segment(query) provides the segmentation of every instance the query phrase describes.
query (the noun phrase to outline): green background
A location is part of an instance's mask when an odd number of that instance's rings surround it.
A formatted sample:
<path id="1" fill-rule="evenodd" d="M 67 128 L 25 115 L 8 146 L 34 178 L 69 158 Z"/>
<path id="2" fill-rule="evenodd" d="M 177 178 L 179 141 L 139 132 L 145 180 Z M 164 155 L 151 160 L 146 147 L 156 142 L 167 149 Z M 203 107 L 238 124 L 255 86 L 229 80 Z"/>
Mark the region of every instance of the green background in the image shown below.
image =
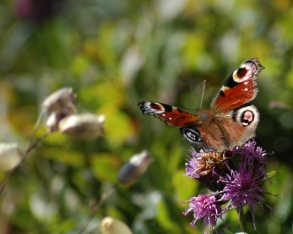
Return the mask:
<path id="1" fill-rule="evenodd" d="M 25 148 L 39 114 L 41 102 L 51 93 L 63 87 L 72 87 L 77 96 L 79 111 L 106 115 L 105 136 L 91 141 L 83 142 L 75 141 L 59 133 L 52 134 L 29 156 L 21 167 L 10 179 L 0 199 L 0 226 L 8 228 L 1 233 L 75 233 L 83 226 L 91 212 L 91 205 L 100 200 L 102 195 L 115 188 L 115 192 L 98 211 L 90 223 L 85 233 L 99 233 L 95 230 L 104 216 L 111 216 L 121 220 L 131 227 L 134 233 L 203 233 L 205 229 L 200 220 L 195 228 L 188 226 L 193 218 L 191 214 L 186 217 L 181 213 L 187 208 L 184 201 L 201 193 L 207 193 L 206 189 L 196 181 L 184 176 L 186 157 L 191 146 L 183 140 L 178 130 L 167 126 L 155 118 L 142 116 L 137 104 L 141 100 L 159 101 L 195 111 L 200 105 L 203 81 L 207 80 L 202 107 L 208 108 L 213 98 L 227 77 L 247 58 L 257 57 L 265 69 L 260 73 L 258 81 L 259 92 L 253 103 L 259 110 L 261 119 L 256 132 L 256 143 L 268 152 L 274 152 L 268 159 L 267 171 L 279 171 L 268 186 L 268 191 L 279 196 L 265 196 L 267 203 L 274 211 L 262 206 L 255 212 L 257 231 L 253 230 L 252 217 L 246 209 L 248 233 L 293 233 L 292 226 L 293 215 L 292 211 L 293 121 L 293 2 L 289 0 L 258 1 L 204 0 L 140 0 L 86 0 L 40 1 L 22 0 L 18 1 L 4 0 L 0 5 L 0 142 L 17 142 L 21 147 Z M 155 160 L 146 173 L 136 184 L 129 187 L 116 185 L 119 168 L 132 156 L 146 148 Z M 240 231 L 236 211 L 232 210 L 224 218 L 228 229 L 233 233 Z M 219 221 L 218 233 L 223 233 L 224 224 Z M 7 173 L 0 172 L 0 182 Z M 46 131 L 43 125 L 38 134 Z"/>

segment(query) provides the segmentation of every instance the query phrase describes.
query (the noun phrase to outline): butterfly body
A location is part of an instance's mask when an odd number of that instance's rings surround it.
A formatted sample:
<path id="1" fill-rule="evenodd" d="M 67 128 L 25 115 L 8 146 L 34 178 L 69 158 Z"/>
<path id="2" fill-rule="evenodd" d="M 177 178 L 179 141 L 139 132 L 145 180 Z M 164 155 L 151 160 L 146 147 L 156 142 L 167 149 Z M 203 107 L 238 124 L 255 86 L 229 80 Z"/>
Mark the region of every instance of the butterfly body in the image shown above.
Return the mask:
<path id="1" fill-rule="evenodd" d="M 179 128 L 182 135 L 189 143 L 194 144 L 202 148 L 206 151 L 211 151 L 220 152 L 226 149 L 232 149 L 233 147 L 243 145 L 246 141 L 255 136 L 255 130 L 259 121 L 259 114 L 256 107 L 247 103 L 255 98 L 258 90 L 256 81 L 257 75 L 263 68 L 257 59 L 253 58 L 243 62 L 228 78 L 218 93 L 213 100 L 209 109 L 199 108 L 195 114 L 183 109 L 166 104 L 155 102 L 144 101 L 138 103 L 141 110 L 144 115 L 152 115 L 162 120 L 168 125 Z"/>

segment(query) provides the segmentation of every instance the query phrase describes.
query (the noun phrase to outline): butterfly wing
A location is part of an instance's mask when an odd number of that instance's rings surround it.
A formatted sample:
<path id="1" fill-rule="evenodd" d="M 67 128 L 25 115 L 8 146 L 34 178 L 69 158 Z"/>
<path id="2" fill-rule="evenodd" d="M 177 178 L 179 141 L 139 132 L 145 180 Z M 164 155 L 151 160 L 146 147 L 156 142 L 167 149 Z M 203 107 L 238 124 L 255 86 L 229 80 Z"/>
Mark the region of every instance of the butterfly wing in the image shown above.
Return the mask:
<path id="1" fill-rule="evenodd" d="M 252 105 L 244 105 L 255 98 L 258 90 L 256 81 L 258 73 L 264 68 L 255 57 L 242 63 L 239 68 L 230 75 L 212 102 L 210 110 L 200 109 L 195 115 L 183 109 L 162 103 L 145 101 L 137 103 L 144 115 L 152 115 L 163 121 L 168 125 L 179 128 L 181 133 L 186 140 L 208 151 L 214 151 L 219 152 L 225 149 L 231 149 L 236 146 L 244 144 L 248 140 L 255 135 L 255 130 L 259 121 L 259 115 L 256 107 Z"/>
<path id="2" fill-rule="evenodd" d="M 202 124 L 198 124 L 196 127 L 198 134 L 192 134 L 197 136 L 196 141 L 192 142 L 189 140 L 187 134 L 186 136 L 182 134 L 189 142 L 197 145 L 202 148 L 206 151 L 213 151 L 220 152 L 226 149 L 232 150 L 236 146 L 241 146 L 250 139 L 255 136 L 255 131 L 257 126 L 259 122 L 259 113 L 256 107 L 252 105 L 246 105 L 234 111 L 232 111 L 233 115 L 231 116 L 227 114 L 222 114 L 211 116 L 210 122 L 202 121 Z M 184 128 L 184 132 L 192 131 L 195 126 L 192 126 Z M 200 117 L 202 116 L 201 112 L 206 112 L 207 110 L 200 109 L 198 114 L 199 119 L 204 119 Z"/>
<path id="3" fill-rule="evenodd" d="M 211 105 L 211 109 L 216 117 L 216 123 L 222 133 L 217 135 L 222 137 L 222 145 L 217 147 L 218 151 L 221 147 L 225 146 L 225 148 L 232 149 L 233 147 L 243 145 L 246 141 L 255 136 L 255 131 L 259 121 L 259 113 L 256 107 L 247 103 L 256 97 L 258 91 L 256 82 L 258 73 L 264 68 L 256 58 L 252 58 L 242 63 L 239 68 L 234 71 L 228 78 L 214 99 Z M 203 137 L 203 139 L 207 141 L 209 146 L 213 145 L 210 139 Z"/>
<path id="4" fill-rule="evenodd" d="M 158 118 L 163 121 L 168 125 L 178 128 L 180 128 L 194 124 L 196 120 L 196 116 L 193 114 L 187 111 L 180 108 L 176 107 L 170 105 L 157 102 L 156 102 L 143 101 L 138 103 L 138 105 L 142 111 L 143 115 L 152 115 L 157 118 Z"/>
<path id="5" fill-rule="evenodd" d="M 234 71 L 228 78 L 218 93 L 215 97 L 211 105 L 211 110 L 217 113 L 222 113 L 231 111 L 240 107 L 249 102 L 255 98 L 258 91 L 257 86 L 256 80 L 259 73 L 264 67 L 260 63 L 257 58 L 253 58 L 247 60 L 241 64 L 239 68 Z"/>

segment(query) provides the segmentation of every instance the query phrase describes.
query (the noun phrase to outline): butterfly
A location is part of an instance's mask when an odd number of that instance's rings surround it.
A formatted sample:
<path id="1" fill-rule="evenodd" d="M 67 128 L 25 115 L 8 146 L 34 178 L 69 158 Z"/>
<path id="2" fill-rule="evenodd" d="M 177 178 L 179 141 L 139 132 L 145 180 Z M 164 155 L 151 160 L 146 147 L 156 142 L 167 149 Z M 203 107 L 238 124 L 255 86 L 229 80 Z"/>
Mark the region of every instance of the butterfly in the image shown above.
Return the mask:
<path id="1" fill-rule="evenodd" d="M 221 152 L 226 149 L 232 149 L 236 146 L 241 146 L 251 138 L 255 136 L 255 131 L 259 121 L 259 113 L 256 107 L 248 103 L 256 97 L 258 90 L 256 81 L 259 73 L 264 68 L 260 63 L 256 57 L 245 61 L 229 76 L 213 100 L 209 109 L 200 108 L 194 114 L 186 110 L 170 105 L 158 102 L 142 101 L 137 104 L 144 115 L 151 115 L 163 121 L 168 125 L 179 128 L 182 135 L 188 142 L 201 148 L 205 151 Z"/>

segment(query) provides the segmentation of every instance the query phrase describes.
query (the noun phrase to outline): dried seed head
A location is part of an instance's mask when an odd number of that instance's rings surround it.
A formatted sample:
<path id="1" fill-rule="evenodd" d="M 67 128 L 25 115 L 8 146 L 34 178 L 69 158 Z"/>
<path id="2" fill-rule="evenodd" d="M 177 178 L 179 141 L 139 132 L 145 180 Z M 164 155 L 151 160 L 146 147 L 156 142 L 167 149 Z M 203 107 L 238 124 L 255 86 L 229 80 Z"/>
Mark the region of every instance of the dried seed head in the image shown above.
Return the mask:
<path id="1" fill-rule="evenodd" d="M 66 115 L 67 116 L 76 113 L 76 108 L 75 95 L 73 92 L 72 88 L 63 88 L 61 89 L 56 91 L 50 95 L 43 101 L 42 105 L 42 109 L 44 113 L 49 113 L 49 114 L 54 112 L 58 113 L 62 113 Z"/>
<path id="2" fill-rule="evenodd" d="M 64 118 L 60 121 L 58 125 L 59 131 L 73 138 L 81 140 L 88 140 L 93 139 L 104 134 L 103 129 L 104 122 L 105 120 L 105 116 L 103 115 L 97 115 L 89 113 L 84 113 L 82 114 L 76 114 L 68 116 Z"/>
<path id="3" fill-rule="evenodd" d="M 133 156 L 123 165 L 118 174 L 118 179 L 120 183 L 125 185 L 129 185 L 133 184 L 140 179 L 140 178 L 145 172 L 146 171 L 153 160 L 152 159 L 146 150 L 145 150 L 140 153 Z"/>
<path id="4" fill-rule="evenodd" d="M 21 160 L 22 156 L 20 150 L 17 145 L 16 143 L 0 143 L 0 171 L 6 171 L 10 170 L 19 164 Z"/>
<path id="5" fill-rule="evenodd" d="M 228 159 L 225 155 L 224 152 L 220 153 L 216 152 L 204 152 L 206 153 L 202 153 L 200 159 L 199 157 L 197 161 L 198 165 L 198 168 L 194 171 L 202 176 L 206 175 L 211 174 L 216 171 L 218 173 L 222 174 L 226 174 L 228 170 L 227 169 L 226 165 L 223 162 Z"/>
<path id="6" fill-rule="evenodd" d="M 63 113 L 58 113 L 55 112 L 51 113 L 47 119 L 46 124 L 46 126 L 50 133 L 51 132 L 58 131 L 59 129 L 58 124 L 59 126 L 59 123 L 62 119 L 66 117 Z"/>
<path id="7" fill-rule="evenodd" d="M 229 152 L 225 151 L 221 153 L 215 152 L 208 152 L 200 151 L 198 154 L 193 148 L 190 152 L 193 157 L 189 158 L 186 167 L 186 175 L 199 180 L 212 191 L 222 190 L 224 184 L 218 183 L 219 176 L 224 175 L 230 172 L 231 163 L 233 163 L 229 160 Z"/>
<path id="8" fill-rule="evenodd" d="M 100 229 L 102 233 L 103 234 L 132 234 L 132 232 L 128 226 L 122 222 L 111 217 L 106 217 L 104 218 L 103 218 L 100 225 Z"/>

